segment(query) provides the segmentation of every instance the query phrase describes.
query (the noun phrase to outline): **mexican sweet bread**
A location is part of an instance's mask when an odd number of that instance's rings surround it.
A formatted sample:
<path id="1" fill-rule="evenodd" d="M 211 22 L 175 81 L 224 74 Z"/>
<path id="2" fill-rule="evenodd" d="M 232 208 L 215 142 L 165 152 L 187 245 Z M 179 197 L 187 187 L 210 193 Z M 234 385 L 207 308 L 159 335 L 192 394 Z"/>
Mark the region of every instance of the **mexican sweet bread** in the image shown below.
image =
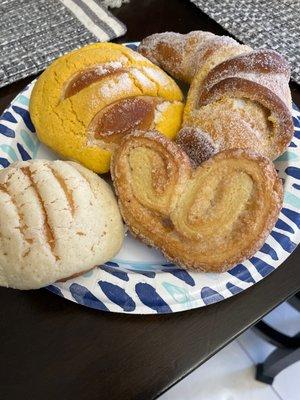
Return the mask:
<path id="1" fill-rule="evenodd" d="M 51 283 L 78 275 L 108 260 L 118 252 L 122 244 L 124 235 L 124 228 L 115 198 L 108 184 L 94 173 L 74 162 L 39 160 L 18 162 L 0 171 L 0 285 L 21 289 L 33 289 L 42 287 Z"/>
<path id="2" fill-rule="evenodd" d="M 113 156 L 111 170 L 121 212 L 125 221 L 133 233 L 147 244 L 157 247 L 164 253 L 166 257 L 181 266 L 193 269 L 214 272 L 221 272 L 251 256 L 260 248 L 277 219 L 281 207 L 283 192 L 282 184 L 271 161 L 249 149 L 230 149 L 220 152 L 201 164 L 198 168 L 193 169 L 185 152 L 175 143 L 155 131 L 151 132 L 136 132 L 129 135 L 123 140 Z"/>
<path id="3" fill-rule="evenodd" d="M 65 158 L 75 160 L 95 172 L 103 173 L 109 170 L 111 152 L 117 147 L 121 137 L 134 129 L 156 129 L 172 139 L 181 126 L 183 107 L 181 91 L 175 82 L 165 72 L 138 53 L 124 46 L 110 43 L 96 43 L 74 51 L 59 58 L 49 66 L 36 82 L 30 100 L 30 114 L 40 140 Z"/>
<path id="4" fill-rule="evenodd" d="M 144 55 L 175 77 L 191 84 L 188 94 L 183 120 L 183 126 L 197 128 L 208 134 L 219 150 L 231 148 L 250 148 L 269 158 L 274 159 L 284 152 L 291 140 L 293 133 L 293 124 L 291 110 L 291 97 L 288 84 L 290 76 L 290 68 L 284 57 L 272 50 L 261 49 L 253 50 L 249 47 L 240 44 L 233 39 L 223 36 L 217 36 L 208 32 L 195 31 L 185 35 L 169 32 L 149 36 L 142 41 L 139 48 L 140 53 Z"/>

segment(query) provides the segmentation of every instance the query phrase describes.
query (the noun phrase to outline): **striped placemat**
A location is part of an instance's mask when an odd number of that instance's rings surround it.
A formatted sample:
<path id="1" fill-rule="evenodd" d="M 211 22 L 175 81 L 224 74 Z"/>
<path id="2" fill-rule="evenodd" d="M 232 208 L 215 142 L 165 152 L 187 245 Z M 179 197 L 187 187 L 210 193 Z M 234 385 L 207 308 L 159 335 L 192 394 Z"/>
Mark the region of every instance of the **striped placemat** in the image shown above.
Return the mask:
<path id="1" fill-rule="evenodd" d="M 43 70 L 49 63 L 59 56 L 71 50 L 92 42 L 101 41 L 107 41 L 120 36 L 126 32 L 126 27 L 96 0 L 0 0 L 0 88 L 15 81 Z"/>
<path id="2" fill-rule="evenodd" d="M 299 27 L 300 21 L 300 1 L 290 0 L 190 0 L 197 6 L 208 15 L 239 40 L 255 48 L 261 47 L 275 50 L 283 54 L 289 61 L 292 67 L 292 78 L 300 85 L 300 31 Z"/>

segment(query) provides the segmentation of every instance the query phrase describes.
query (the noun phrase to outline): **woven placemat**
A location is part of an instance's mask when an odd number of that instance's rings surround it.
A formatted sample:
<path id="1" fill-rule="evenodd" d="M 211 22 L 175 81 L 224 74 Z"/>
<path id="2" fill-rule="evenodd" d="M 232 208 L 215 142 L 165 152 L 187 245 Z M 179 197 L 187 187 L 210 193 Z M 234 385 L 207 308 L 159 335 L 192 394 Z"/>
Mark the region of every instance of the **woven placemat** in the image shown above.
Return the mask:
<path id="1" fill-rule="evenodd" d="M 0 0 L 0 88 L 15 81 L 43 70 L 53 60 L 64 53 L 92 42 L 107 41 L 122 35 L 126 32 L 126 27 L 101 5 L 100 1 L 88 0 Z"/>
<path id="2" fill-rule="evenodd" d="M 292 78 L 300 85 L 300 5 L 299 1 L 291 0 L 190 0 L 197 6 L 236 38 L 244 43 L 249 45 L 254 48 L 260 47 L 273 49 L 283 54 L 289 61 L 292 67 Z"/>

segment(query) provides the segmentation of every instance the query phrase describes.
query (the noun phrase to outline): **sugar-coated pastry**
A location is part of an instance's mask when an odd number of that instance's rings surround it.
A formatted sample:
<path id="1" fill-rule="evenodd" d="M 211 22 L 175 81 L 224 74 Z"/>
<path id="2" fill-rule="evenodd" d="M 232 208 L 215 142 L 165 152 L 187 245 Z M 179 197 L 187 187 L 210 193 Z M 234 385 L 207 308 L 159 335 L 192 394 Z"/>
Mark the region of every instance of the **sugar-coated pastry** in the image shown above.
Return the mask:
<path id="1" fill-rule="evenodd" d="M 42 287 L 57 281 L 78 275 L 108 260 L 118 252 L 123 242 L 124 230 L 122 221 L 115 198 L 111 189 L 105 181 L 89 170 L 74 162 L 39 160 L 17 162 L 0 171 L 0 285 L 20 289 L 33 289 Z"/>
<path id="2" fill-rule="evenodd" d="M 200 129 L 195 128 L 186 126 L 180 130 L 176 138 L 176 143 L 185 151 L 188 156 L 193 167 L 199 166 L 200 164 L 208 159 L 218 152 L 218 148 L 216 144 L 212 140 L 208 134 Z"/>
<path id="3" fill-rule="evenodd" d="M 147 130 L 154 128 L 170 138 L 174 137 L 181 126 L 183 107 L 181 91 L 175 82 L 165 72 L 138 53 L 122 45 L 107 43 L 96 43 L 74 51 L 61 57 L 51 64 L 38 79 L 34 87 L 30 101 L 30 114 L 40 140 L 65 158 L 78 161 L 83 165 L 96 172 L 103 173 L 109 170 L 111 152 L 117 147 L 121 138 L 133 129 Z"/>
<path id="4" fill-rule="evenodd" d="M 173 76 L 191 84 L 184 113 L 183 126 L 194 127 L 205 131 L 220 150 L 231 148 L 250 148 L 269 158 L 274 159 L 284 152 L 291 140 L 294 131 L 293 127 L 291 95 L 289 90 L 290 68 L 288 62 L 276 51 L 264 49 L 253 50 L 249 47 L 238 43 L 230 37 L 218 36 L 208 32 L 195 31 L 184 35 L 170 32 L 151 35 L 143 40 L 138 48 L 140 52 Z"/>
<path id="5" fill-rule="evenodd" d="M 193 31 L 187 34 L 183 34 L 172 32 L 166 32 L 153 34 L 143 39 L 138 47 L 138 51 L 154 63 L 162 68 L 175 78 L 191 83 L 196 72 L 201 68 L 212 68 L 217 64 L 233 56 L 251 51 L 251 47 L 239 44 L 237 41 L 227 36 L 219 36 L 207 31 Z"/>
<path id="6" fill-rule="evenodd" d="M 291 110 L 291 98 L 288 84 L 290 76 L 290 70 L 288 64 L 280 54 L 270 50 L 257 50 L 246 54 L 231 58 L 215 66 L 208 74 L 206 70 L 200 69 L 194 77 L 188 95 L 187 102 L 184 112 L 184 120 L 183 125 L 199 128 L 210 134 L 212 140 L 219 146 L 220 150 L 231 148 L 250 148 L 271 159 L 275 159 L 285 151 L 291 140 L 294 131 Z"/>
<path id="7" fill-rule="evenodd" d="M 283 191 L 282 184 L 271 161 L 264 157 L 246 149 L 233 149 L 222 151 L 201 164 L 198 168 L 192 169 L 188 156 L 179 146 L 156 132 L 137 132 L 129 135 L 120 145 L 113 157 L 111 171 L 119 202 L 120 209 L 124 219 L 132 232 L 146 243 L 159 248 L 167 258 L 184 267 L 199 270 L 217 272 L 224 271 L 254 254 L 262 245 L 277 219 L 282 203 Z"/>

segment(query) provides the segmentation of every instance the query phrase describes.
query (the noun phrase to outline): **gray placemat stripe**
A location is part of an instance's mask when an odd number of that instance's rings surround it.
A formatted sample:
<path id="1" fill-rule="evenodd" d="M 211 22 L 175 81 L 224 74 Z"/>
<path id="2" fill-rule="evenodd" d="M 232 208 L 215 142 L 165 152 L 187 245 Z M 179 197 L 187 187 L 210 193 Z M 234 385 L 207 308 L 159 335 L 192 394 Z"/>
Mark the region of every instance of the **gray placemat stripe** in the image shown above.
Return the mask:
<path id="1" fill-rule="evenodd" d="M 36 73 L 44 69 L 56 58 L 67 52 L 93 42 L 110 40 L 126 33 L 126 27 L 101 6 L 100 0 L 75 0 L 60 0 L 0 0 L 0 88 L 15 81 Z M 83 2 L 90 11 L 85 13 L 86 8 L 81 6 Z"/>
<path id="2" fill-rule="evenodd" d="M 296 82 L 300 84 L 300 4 L 299 0 L 202 0 L 190 0 L 197 6 L 208 15 L 239 40 L 255 48 L 263 47 L 275 50 L 283 54 L 288 60 L 292 67 L 292 77 Z"/>
<path id="3" fill-rule="evenodd" d="M 81 6 L 80 4 L 76 4 L 78 0 L 58 0 L 62 2 L 64 6 L 68 7 L 68 8 L 74 15 L 91 33 L 101 41 L 105 41 L 109 40 L 111 36 L 103 29 L 103 27 L 98 24 L 95 23 L 85 11 Z"/>
<path id="4" fill-rule="evenodd" d="M 111 13 L 104 7 L 98 7 L 96 1 L 94 0 L 84 0 L 89 2 L 90 8 L 103 20 L 115 31 L 116 35 L 124 34 L 126 31 L 126 26 Z"/>
<path id="5" fill-rule="evenodd" d="M 108 24 L 103 20 L 101 20 L 98 16 L 89 6 L 89 2 L 85 2 L 81 0 L 73 0 L 74 3 L 76 3 L 95 24 L 95 25 L 100 26 L 103 31 L 109 36 L 112 37 L 110 36 L 116 35 L 115 34 L 114 30 L 110 28 Z"/>

